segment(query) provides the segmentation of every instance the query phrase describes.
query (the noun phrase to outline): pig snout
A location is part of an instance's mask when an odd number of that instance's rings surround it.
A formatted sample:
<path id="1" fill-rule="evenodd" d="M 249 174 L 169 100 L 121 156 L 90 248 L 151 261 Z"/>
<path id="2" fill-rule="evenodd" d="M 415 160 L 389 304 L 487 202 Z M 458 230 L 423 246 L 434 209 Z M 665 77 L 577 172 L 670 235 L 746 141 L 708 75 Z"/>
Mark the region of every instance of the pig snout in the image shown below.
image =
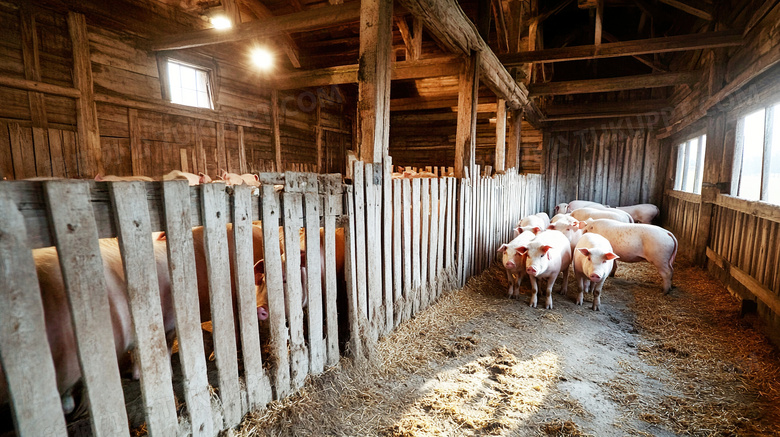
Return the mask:
<path id="1" fill-rule="evenodd" d="M 268 319 L 269 315 L 267 307 L 263 306 L 258 306 L 257 309 L 257 316 L 259 321 L 264 321 Z"/>
<path id="2" fill-rule="evenodd" d="M 512 269 L 516 268 L 516 264 L 514 262 L 510 261 L 508 261 L 505 266 L 508 269 Z"/>
<path id="3" fill-rule="evenodd" d="M 602 279 L 600 274 L 595 273 L 593 273 L 589 275 L 589 279 L 594 282 L 598 282 Z"/>
<path id="4" fill-rule="evenodd" d="M 527 273 L 530 275 L 536 275 L 538 271 L 536 267 L 532 266 L 527 268 Z"/>

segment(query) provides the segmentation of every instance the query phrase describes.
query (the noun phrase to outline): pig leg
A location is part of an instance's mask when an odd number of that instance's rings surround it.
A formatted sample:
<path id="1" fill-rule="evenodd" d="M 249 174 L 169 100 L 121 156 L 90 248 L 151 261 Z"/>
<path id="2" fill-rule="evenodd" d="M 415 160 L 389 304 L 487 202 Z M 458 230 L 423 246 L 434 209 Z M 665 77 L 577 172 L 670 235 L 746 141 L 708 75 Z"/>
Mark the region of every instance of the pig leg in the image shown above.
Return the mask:
<path id="1" fill-rule="evenodd" d="M 579 293 L 576 302 L 577 305 L 582 305 L 584 297 L 584 295 L 586 284 L 587 281 L 585 277 L 581 275 L 577 275 L 578 277 L 579 289 Z"/>
<path id="2" fill-rule="evenodd" d="M 537 307 L 537 303 L 538 281 L 536 277 L 532 275 L 529 275 L 532 291 L 530 303 L 530 307 L 536 308 Z"/>
<path id="3" fill-rule="evenodd" d="M 666 295 L 671 291 L 672 285 L 673 268 L 669 266 L 667 262 L 661 261 L 659 262 L 653 262 L 653 264 L 657 269 L 663 281 L 663 290 Z"/>
<path id="4" fill-rule="evenodd" d="M 609 276 L 611 277 L 615 277 L 616 271 L 617 271 L 618 263 L 616 259 L 613 264 L 613 267 L 611 271 Z"/>
<path id="5" fill-rule="evenodd" d="M 508 298 L 512 298 L 514 294 L 514 286 L 515 280 L 513 274 L 509 271 L 511 270 L 506 270 L 507 279 L 509 283 L 509 287 L 507 292 Z"/>
<path id="6" fill-rule="evenodd" d="M 571 267 L 567 265 L 565 269 L 563 271 L 563 283 L 560 292 L 561 295 L 566 295 L 568 290 L 569 272 L 569 268 Z M 552 287 L 550 287 L 550 290 L 552 290 Z M 554 279 L 551 281 L 554 282 Z"/>
<path id="7" fill-rule="evenodd" d="M 549 279 L 548 278 L 545 296 L 546 298 L 546 303 L 545 308 L 548 309 L 553 309 L 552 292 L 553 287 L 557 274 Z"/>
<path id="8" fill-rule="evenodd" d="M 605 282 L 606 278 L 602 278 L 602 282 L 594 283 L 593 298 L 593 304 L 592 308 L 595 312 L 600 310 L 600 296 L 601 290 Z"/>
<path id="9" fill-rule="evenodd" d="M 517 281 L 515 288 L 515 295 L 518 299 L 520 296 L 520 286 L 522 282 L 522 280 L 525 274 L 523 271 L 518 272 Z"/>

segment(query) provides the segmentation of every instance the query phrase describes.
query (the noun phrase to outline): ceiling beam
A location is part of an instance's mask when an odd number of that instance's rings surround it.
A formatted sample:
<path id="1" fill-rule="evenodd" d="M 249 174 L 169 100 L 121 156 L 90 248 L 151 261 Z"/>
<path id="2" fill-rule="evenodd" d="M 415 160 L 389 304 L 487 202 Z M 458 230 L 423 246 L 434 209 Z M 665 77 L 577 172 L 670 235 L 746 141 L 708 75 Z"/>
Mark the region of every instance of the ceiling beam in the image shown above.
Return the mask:
<path id="1" fill-rule="evenodd" d="M 353 83 L 358 83 L 358 64 L 353 64 L 305 71 L 293 72 L 285 74 L 274 75 L 278 78 L 268 81 L 274 88 L 280 90 L 294 89 Z M 419 79 L 424 78 L 446 76 L 455 76 L 459 74 L 462 59 L 455 56 L 446 56 L 415 61 L 401 61 L 392 63 L 392 80 Z"/>
<path id="2" fill-rule="evenodd" d="M 285 33 L 291 33 L 324 28 L 349 22 L 357 22 L 360 17 L 360 2 L 351 3 L 306 10 L 299 12 L 241 24 L 229 30 L 223 30 L 209 29 L 166 36 L 154 41 L 149 48 L 153 51 L 175 50 L 236 41 L 273 36 Z"/>
<path id="3" fill-rule="evenodd" d="M 738 31 L 718 31 L 713 32 L 665 37 L 609 43 L 603 43 L 599 46 L 592 45 L 557 48 L 502 55 L 498 57 L 505 66 L 513 66 L 531 62 L 556 62 L 639 55 L 644 54 L 692 50 L 743 45 L 742 33 Z"/>
<path id="4" fill-rule="evenodd" d="M 653 88 L 689 84 L 701 79 L 701 71 L 687 71 L 681 72 L 628 76 L 622 77 L 586 80 L 533 84 L 530 88 L 530 96 L 582 94 L 583 93 L 608 92 L 645 88 Z"/>
<path id="5" fill-rule="evenodd" d="M 450 109 L 453 113 L 457 113 L 458 107 L 458 96 L 450 97 L 426 98 L 417 97 L 394 99 L 391 100 L 391 112 L 406 111 L 415 111 L 439 109 Z M 477 113 L 495 113 L 497 106 L 495 101 L 490 102 L 485 97 L 478 100 L 482 103 L 477 104 Z"/>
<path id="6" fill-rule="evenodd" d="M 712 6 L 698 0 L 661 0 L 659 1 L 677 9 L 698 17 L 711 22 L 713 18 Z"/>
<path id="7" fill-rule="evenodd" d="M 512 109 L 518 109 L 529 104 L 527 89 L 522 84 L 518 84 L 501 63 L 487 43 L 482 39 L 474 25 L 454 0 L 399 0 L 400 4 L 423 21 L 427 29 L 446 47 L 452 52 L 470 56 L 472 52 L 479 52 L 481 80 L 498 96 L 505 99 Z"/>
<path id="8" fill-rule="evenodd" d="M 288 33 L 283 33 L 281 43 L 282 47 L 294 68 L 301 68 L 299 54 L 299 50 L 295 42 Z M 256 17 L 261 20 L 274 18 L 274 13 L 258 0 L 240 0 Z"/>
<path id="9" fill-rule="evenodd" d="M 626 101 L 615 101 L 584 103 L 562 104 L 547 104 L 543 109 L 547 119 L 558 117 L 578 116 L 587 114 L 614 113 L 619 111 L 634 112 L 640 112 L 659 111 L 669 107 L 667 99 L 648 99 L 650 100 Z"/>
<path id="10" fill-rule="evenodd" d="M 659 62 L 658 62 L 653 59 L 648 58 L 641 55 L 632 55 L 633 58 L 657 71 L 667 72 L 670 70 Z M 603 32 L 603 37 L 606 41 L 613 42 L 619 42 L 619 40 L 613 35 L 607 32 Z M 641 15 L 645 17 L 645 14 Z"/>

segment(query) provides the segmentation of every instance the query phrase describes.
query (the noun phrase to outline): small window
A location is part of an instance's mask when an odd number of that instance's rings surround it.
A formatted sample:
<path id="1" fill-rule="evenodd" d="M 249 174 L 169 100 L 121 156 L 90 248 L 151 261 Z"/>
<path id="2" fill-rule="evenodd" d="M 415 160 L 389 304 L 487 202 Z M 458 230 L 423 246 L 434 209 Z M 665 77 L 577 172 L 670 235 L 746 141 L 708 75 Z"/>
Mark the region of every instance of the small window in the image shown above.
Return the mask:
<path id="1" fill-rule="evenodd" d="M 700 194 L 701 190 L 703 175 L 704 160 L 706 140 L 706 135 L 702 135 L 691 139 L 682 143 L 677 146 L 677 161 L 674 190 L 691 192 L 696 194 Z"/>
<path id="2" fill-rule="evenodd" d="M 169 94 L 171 102 L 189 106 L 213 109 L 212 96 L 209 71 L 204 69 L 174 61 L 168 60 L 167 64 L 168 76 Z"/>
<path id="3" fill-rule="evenodd" d="M 737 126 L 737 144 L 735 150 L 735 175 L 738 179 L 732 193 L 740 197 L 750 200 L 760 200 L 780 205 L 780 192 L 777 188 L 780 184 L 780 103 L 754 112 L 740 119 Z"/>

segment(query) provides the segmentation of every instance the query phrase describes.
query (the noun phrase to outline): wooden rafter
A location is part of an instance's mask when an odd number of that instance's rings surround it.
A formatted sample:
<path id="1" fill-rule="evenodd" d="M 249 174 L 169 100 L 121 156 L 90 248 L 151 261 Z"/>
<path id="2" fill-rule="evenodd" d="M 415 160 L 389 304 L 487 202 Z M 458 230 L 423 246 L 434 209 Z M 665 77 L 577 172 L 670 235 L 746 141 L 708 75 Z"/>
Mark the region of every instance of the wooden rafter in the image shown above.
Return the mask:
<path id="1" fill-rule="evenodd" d="M 499 59 L 508 66 L 532 62 L 554 62 L 639 55 L 644 54 L 672 52 L 742 45 L 743 41 L 741 32 L 733 31 L 719 31 L 706 33 L 655 38 L 602 44 L 598 49 L 593 45 L 567 47 L 500 55 Z"/>
<path id="2" fill-rule="evenodd" d="M 405 45 L 408 56 L 407 55 L 407 60 L 415 61 L 420 59 L 422 50 L 422 24 L 419 19 L 414 18 L 412 27 L 410 28 L 405 17 L 397 16 L 395 20 Z"/>
<path id="3" fill-rule="evenodd" d="M 600 102 L 583 104 L 550 105 L 544 108 L 547 115 L 544 121 L 548 122 L 587 119 L 606 118 L 654 114 L 658 114 L 666 110 L 671 110 L 666 99 L 651 99 L 651 100 L 611 102 Z"/>
<path id="4" fill-rule="evenodd" d="M 698 17 L 709 21 L 713 20 L 712 6 L 708 5 L 708 4 L 698 0 L 659 0 L 662 2 L 677 9 Z"/>
<path id="5" fill-rule="evenodd" d="M 680 72 L 631 76 L 612 78 L 558 82 L 535 84 L 530 87 L 530 96 L 559 95 L 620 91 L 625 90 L 647 88 L 654 88 L 687 84 L 691 84 L 702 78 L 701 72 L 697 71 Z"/>
<path id="6" fill-rule="evenodd" d="M 665 66 L 653 59 L 651 59 L 641 55 L 632 55 L 632 57 L 656 71 L 667 72 L 670 70 Z M 619 41 L 615 36 L 607 32 L 603 32 L 603 39 L 610 42 L 614 43 Z"/>
<path id="7" fill-rule="evenodd" d="M 294 72 L 282 75 L 269 81 L 275 89 L 280 90 L 343 84 L 358 82 L 358 64 L 323 68 L 322 69 Z M 452 76 L 459 74 L 461 62 L 459 57 L 451 56 L 432 58 L 417 61 L 400 61 L 392 64 L 392 80 L 418 79 L 431 77 Z"/>
<path id="8" fill-rule="evenodd" d="M 360 4 L 356 2 L 340 5 L 323 7 L 241 24 L 233 29 L 225 31 L 209 29 L 167 36 L 154 41 L 149 48 L 154 51 L 175 50 L 271 36 L 287 33 L 301 32 L 307 30 L 320 29 L 345 23 L 358 21 L 360 17 Z"/>

